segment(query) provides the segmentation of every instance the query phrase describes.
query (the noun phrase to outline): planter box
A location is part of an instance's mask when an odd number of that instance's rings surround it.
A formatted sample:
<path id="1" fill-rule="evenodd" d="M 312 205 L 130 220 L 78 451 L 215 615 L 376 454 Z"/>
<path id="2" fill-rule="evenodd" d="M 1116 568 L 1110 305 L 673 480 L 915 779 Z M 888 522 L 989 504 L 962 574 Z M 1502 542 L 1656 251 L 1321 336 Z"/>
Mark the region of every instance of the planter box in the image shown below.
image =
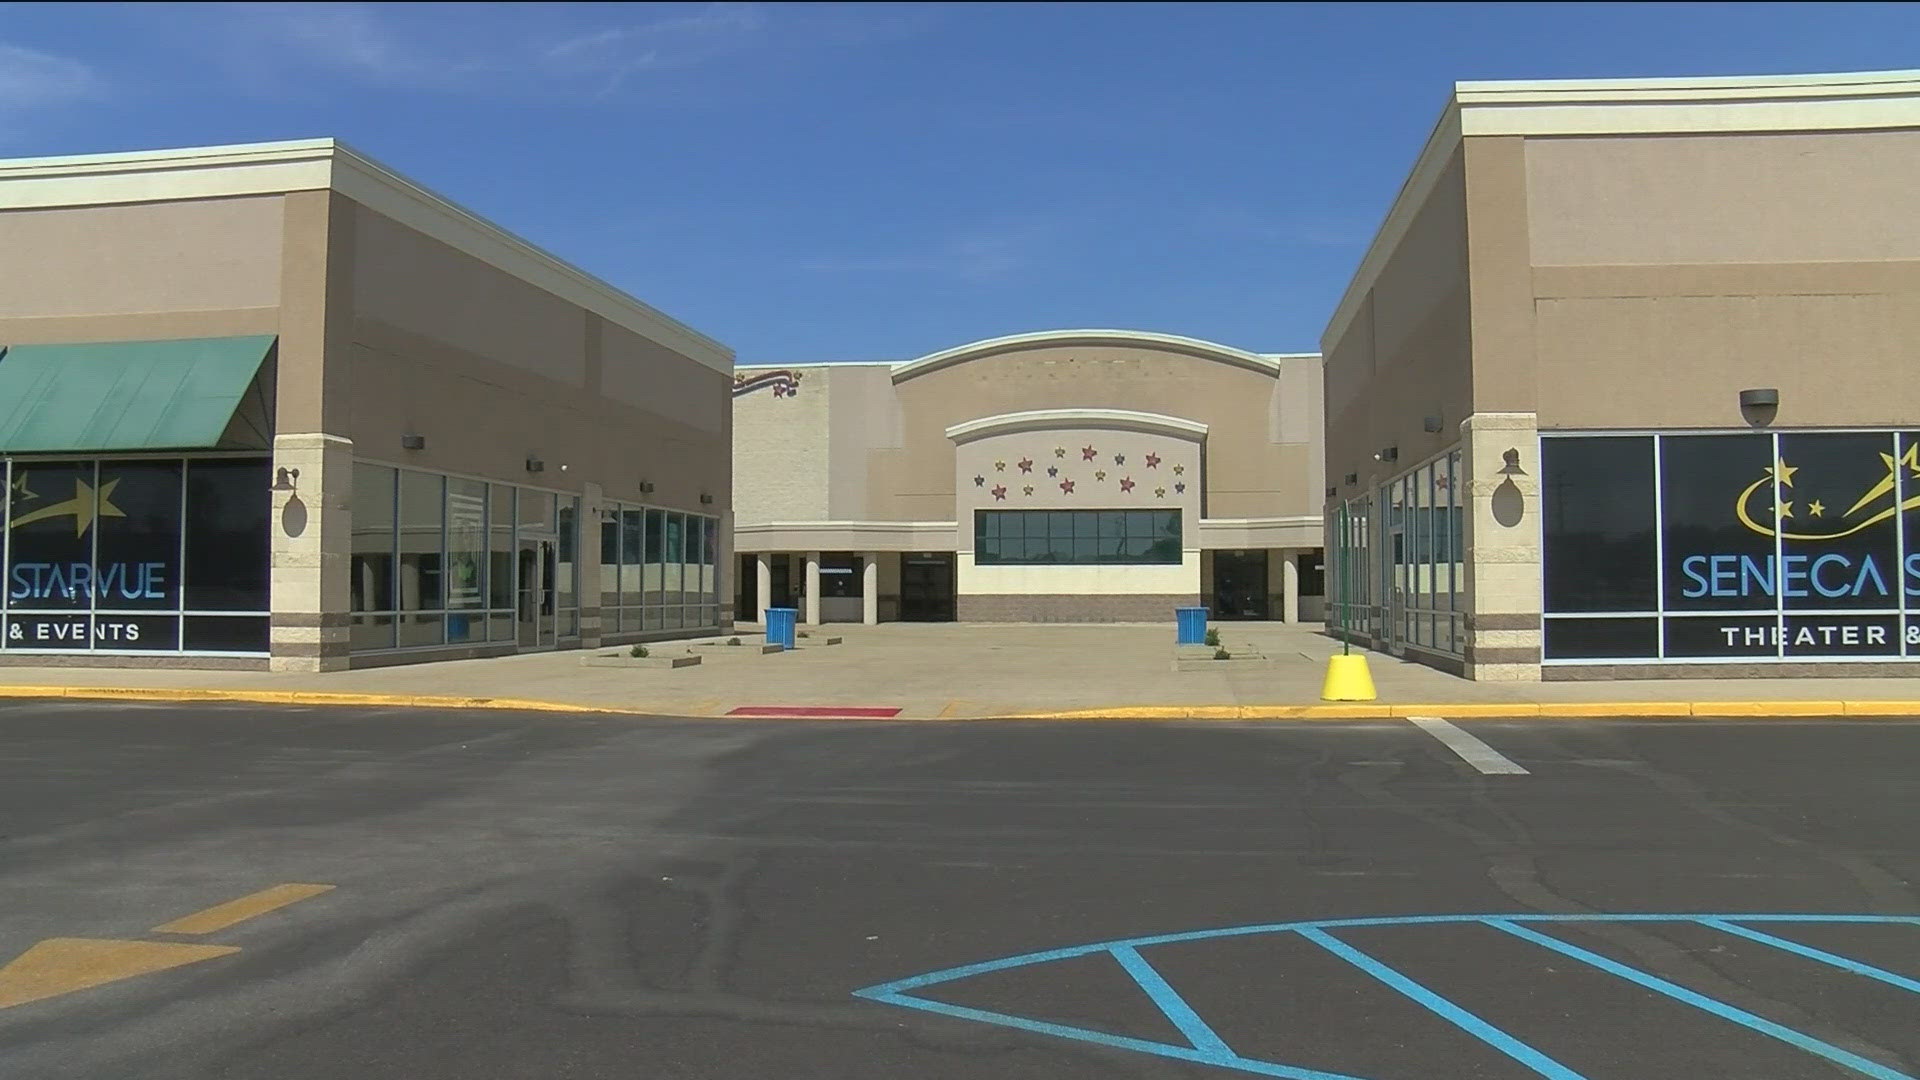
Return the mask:
<path id="1" fill-rule="evenodd" d="M 674 669 L 700 665 L 702 657 L 695 655 L 650 656 L 642 658 L 632 657 L 624 652 L 609 654 L 596 652 L 582 657 L 580 662 L 583 666 L 598 667 L 617 667 L 647 669 Z"/>
<path id="2" fill-rule="evenodd" d="M 699 649 L 708 650 L 725 655 L 737 654 L 744 655 L 763 655 L 777 653 L 784 651 L 781 646 L 774 644 L 744 642 L 740 645 L 734 646 L 724 644 L 704 643 L 692 646 Z"/>

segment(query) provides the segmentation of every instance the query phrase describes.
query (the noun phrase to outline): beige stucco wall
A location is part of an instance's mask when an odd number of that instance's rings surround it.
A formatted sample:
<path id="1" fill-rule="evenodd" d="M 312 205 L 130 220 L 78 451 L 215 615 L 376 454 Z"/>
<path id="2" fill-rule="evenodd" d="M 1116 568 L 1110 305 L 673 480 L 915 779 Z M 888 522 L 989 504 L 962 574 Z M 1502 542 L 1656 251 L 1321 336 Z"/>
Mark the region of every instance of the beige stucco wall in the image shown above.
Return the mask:
<path id="1" fill-rule="evenodd" d="M 833 520 L 829 511 L 829 464 L 831 453 L 828 388 L 840 369 L 825 366 L 803 369 L 796 395 L 782 396 L 765 387 L 732 397 L 732 448 L 735 471 L 734 508 L 737 520 L 743 524 Z M 759 369 L 743 369 L 739 374 L 751 378 L 762 373 Z"/>
<path id="2" fill-rule="evenodd" d="M 1325 433 L 1324 487 L 1335 487 L 1345 499 L 1458 441 L 1460 423 L 1472 411 L 1474 386 L 1470 324 L 1465 152 L 1451 158 L 1338 340 L 1324 340 Z M 1386 465 L 1373 460 L 1373 453 L 1389 446 L 1397 446 L 1400 464 Z M 1440 419 L 1440 432 L 1424 431 L 1429 416 Z M 1358 474 L 1355 486 L 1344 483 L 1348 473 Z"/>

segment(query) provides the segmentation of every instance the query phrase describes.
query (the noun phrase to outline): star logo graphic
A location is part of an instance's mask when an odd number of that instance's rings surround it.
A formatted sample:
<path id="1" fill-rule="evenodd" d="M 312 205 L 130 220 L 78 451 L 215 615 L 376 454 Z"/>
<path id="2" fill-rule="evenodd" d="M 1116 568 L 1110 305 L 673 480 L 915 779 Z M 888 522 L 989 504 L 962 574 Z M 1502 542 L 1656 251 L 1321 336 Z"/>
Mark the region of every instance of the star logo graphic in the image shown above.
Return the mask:
<path id="1" fill-rule="evenodd" d="M 1166 487 L 1156 487 L 1153 492 L 1157 498 L 1164 498 L 1166 494 Z"/>
<path id="2" fill-rule="evenodd" d="M 1803 469 L 1779 458 L 1761 470 L 1762 475 L 1740 492 L 1735 501 L 1734 514 L 1743 526 L 1759 535 L 1797 541 L 1832 541 L 1853 535 L 1897 517 L 1900 513 L 1920 508 L 1920 494 L 1887 500 L 1896 490 L 1903 467 L 1920 477 L 1920 444 L 1903 443 L 1900 458 L 1882 451 L 1878 455 L 1887 472 L 1835 519 L 1825 501 L 1816 497 L 1803 503 L 1785 496 L 1796 486 L 1796 474 Z M 1796 514 L 1796 507 L 1804 508 L 1804 516 Z"/>
<path id="3" fill-rule="evenodd" d="M 1185 468 L 1183 464 L 1176 464 L 1172 467 L 1172 471 L 1177 475 L 1184 474 Z"/>
<path id="4" fill-rule="evenodd" d="M 1067 450 L 1063 447 L 1056 447 L 1054 451 L 1056 458 L 1064 458 Z"/>
<path id="5" fill-rule="evenodd" d="M 1816 499 L 1809 504 L 1808 509 L 1809 514 L 1813 517 L 1819 517 L 1823 516 L 1825 508 L 1823 504 L 1820 500 Z"/>
<path id="6" fill-rule="evenodd" d="M 1005 461 L 1001 460 L 995 462 L 994 466 L 997 472 L 1004 472 L 1006 467 Z"/>
<path id="7" fill-rule="evenodd" d="M 1033 485 L 1023 485 L 1023 494 L 1027 496 L 1033 495 L 1035 489 L 1034 489 Z"/>
<path id="8" fill-rule="evenodd" d="M 1119 485 L 1123 493 L 1130 493 L 1136 483 L 1129 477 L 1120 480 Z"/>
<path id="9" fill-rule="evenodd" d="M 1022 458 L 1018 463 L 1018 467 L 1023 474 L 1032 472 L 1034 462 L 1029 458 Z"/>
<path id="10" fill-rule="evenodd" d="M 1094 474 L 1096 481 L 1103 482 L 1105 481 L 1107 474 L 1104 470 L 1099 470 Z"/>
<path id="11" fill-rule="evenodd" d="M 27 485 L 29 474 L 24 468 L 12 483 L 10 490 L 14 501 L 23 502 L 40 498 L 37 494 L 29 489 Z"/>
<path id="12" fill-rule="evenodd" d="M 125 518 L 125 513 L 110 502 L 120 480 L 116 479 L 103 485 L 97 493 L 86 481 L 75 479 L 75 497 L 60 503 L 56 503 L 14 518 L 11 525 L 16 529 L 42 521 L 72 515 L 75 519 L 75 537 L 84 536 L 97 518 Z"/>
<path id="13" fill-rule="evenodd" d="M 983 475 L 977 475 L 973 478 L 976 487 L 984 486 L 984 481 L 985 479 Z"/>
<path id="14" fill-rule="evenodd" d="M 1174 489 L 1176 493 L 1184 493 L 1186 486 L 1183 481 L 1181 482 L 1175 482 Z"/>
<path id="15" fill-rule="evenodd" d="M 1004 501 L 1006 497 L 1007 489 L 1004 485 L 995 485 L 991 490 L 991 494 L 996 501 Z"/>
<path id="16" fill-rule="evenodd" d="M 1057 477 L 1059 471 L 1057 467 L 1048 467 L 1047 473 L 1050 478 Z"/>
<path id="17" fill-rule="evenodd" d="M 1074 490 L 1075 481 L 1071 479 L 1065 479 L 1060 482 L 1060 489 L 1066 494 L 1072 494 Z"/>
<path id="18" fill-rule="evenodd" d="M 1156 454 L 1150 453 L 1145 456 L 1145 464 L 1147 468 L 1157 468 L 1161 460 L 1160 456 Z"/>
<path id="19" fill-rule="evenodd" d="M 1092 446 L 1082 447 L 1081 453 L 1084 461 L 1089 461 L 1093 460 L 1097 453 L 1096 449 Z"/>
<path id="20" fill-rule="evenodd" d="M 1116 453 L 1114 456 L 1114 463 L 1117 465 L 1124 465 L 1125 461 L 1125 455 L 1121 453 Z"/>

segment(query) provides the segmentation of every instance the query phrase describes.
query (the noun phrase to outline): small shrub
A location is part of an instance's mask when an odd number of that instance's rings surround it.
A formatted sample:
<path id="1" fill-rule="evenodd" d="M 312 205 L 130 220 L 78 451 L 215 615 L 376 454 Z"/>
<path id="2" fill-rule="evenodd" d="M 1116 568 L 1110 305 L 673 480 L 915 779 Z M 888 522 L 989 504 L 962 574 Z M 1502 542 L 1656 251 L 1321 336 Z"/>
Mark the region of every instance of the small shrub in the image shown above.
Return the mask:
<path id="1" fill-rule="evenodd" d="M 1220 634 L 1218 628 L 1208 628 L 1205 633 L 1204 644 L 1218 648 L 1221 644 Z"/>
<path id="2" fill-rule="evenodd" d="M 649 651 L 645 645 L 641 644 L 634 644 L 629 651 L 630 656 L 636 658 L 645 658 L 649 655 Z"/>
<path id="3" fill-rule="evenodd" d="M 802 630 L 797 632 L 797 638 L 804 639 L 810 637 L 810 632 Z"/>
<path id="4" fill-rule="evenodd" d="M 1231 653 L 1224 648 L 1217 647 L 1213 656 L 1213 660 L 1227 660 L 1231 659 Z"/>
<path id="5" fill-rule="evenodd" d="M 727 642 L 727 645 L 732 646 L 740 646 L 742 643 L 739 637 L 735 636 L 730 638 Z"/>

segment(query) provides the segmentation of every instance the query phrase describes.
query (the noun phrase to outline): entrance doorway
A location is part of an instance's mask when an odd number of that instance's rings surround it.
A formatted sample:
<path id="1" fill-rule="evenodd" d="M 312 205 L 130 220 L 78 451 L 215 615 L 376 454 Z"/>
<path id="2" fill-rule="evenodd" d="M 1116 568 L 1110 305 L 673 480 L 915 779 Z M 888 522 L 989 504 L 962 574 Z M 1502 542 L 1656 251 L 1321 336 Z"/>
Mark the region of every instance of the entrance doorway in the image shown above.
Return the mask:
<path id="1" fill-rule="evenodd" d="M 1265 550 L 1241 551 L 1220 550 L 1212 553 L 1214 588 L 1211 616 L 1220 620 L 1266 620 L 1271 617 L 1268 588 L 1268 556 Z"/>
<path id="2" fill-rule="evenodd" d="M 955 554 L 950 552 L 903 553 L 901 557 L 901 584 L 899 615 L 901 621 L 933 622 L 954 621 L 956 614 L 955 583 Z"/>
<path id="3" fill-rule="evenodd" d="M 519 542 L 516 564 L 517 575 L 516 616 L 518 646 L 524 651 L 555 648 L 556 614 L 557 542 L 554 538 L 522 538 Z"/>

